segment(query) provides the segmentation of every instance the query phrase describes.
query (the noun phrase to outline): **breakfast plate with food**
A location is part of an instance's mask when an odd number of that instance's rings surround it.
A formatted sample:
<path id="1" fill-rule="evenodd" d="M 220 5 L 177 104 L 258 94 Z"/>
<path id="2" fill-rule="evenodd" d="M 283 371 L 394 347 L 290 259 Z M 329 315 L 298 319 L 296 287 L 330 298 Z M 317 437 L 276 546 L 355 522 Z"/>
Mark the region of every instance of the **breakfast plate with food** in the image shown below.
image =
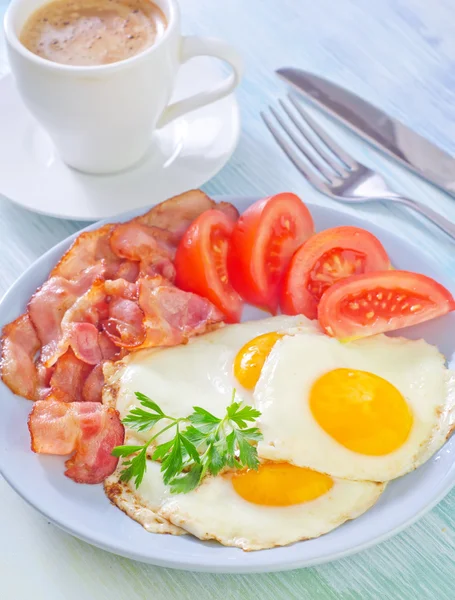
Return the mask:
<path id="1" fill-rule="evenodd" d="M 28 502 L 58 526 L 85 541 L 122 556 L 166 567 L 217 572 L 252 572 L 290 569 L 338 559 L 385 540 L 419 518 L 445 495 L 455 483 L 453 430 L 455 409 L 453 285 L 422 249 L 363 218 L 348 215 L 341 210 L 304 203 L 291 192 L 263 198 L 226 198 L 214 200 L 196 189 L 145 210 L 130 211 L 112 222 L 97 223 L 63 241 L 40 258 L 15 283 L 0 303 L 0 322 L 3 327 L 0 405 L 0 471 L 13 488 Z"/>

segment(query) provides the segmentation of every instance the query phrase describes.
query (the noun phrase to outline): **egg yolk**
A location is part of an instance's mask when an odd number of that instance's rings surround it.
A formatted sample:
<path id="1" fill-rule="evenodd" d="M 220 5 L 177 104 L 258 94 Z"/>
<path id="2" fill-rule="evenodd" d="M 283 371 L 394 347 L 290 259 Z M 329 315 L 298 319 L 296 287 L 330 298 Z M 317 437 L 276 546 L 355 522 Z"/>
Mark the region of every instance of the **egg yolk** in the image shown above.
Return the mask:
<path id="1" fill-rule="evenodd" d="M 413 424 L 413 416 L 404 397 L 390 382 L 369 372 L 342 368 L 330 371 L 319 378 L 314 384 L 310 392 L 309 403 L 312 414 L 319 425 L 340 444 L 352 451 L 366 455 L 377 456 L 389 454 L 398 448 L 407 440 Z"/>
<path id="2" fill-rule="evenodd" d="M 232 484 L 237 494 L 247 501 L 255 504 L 267 506 L 289 506 L 306 502 L 313 500 L 323 495 L 333 487 L 333 480 L 327 475 L 305 468 L 296 467 L 288 463 L 268 463 L 260 465 L 257 471 L 249 470 L 236 473 L 232 478 Z"/>
<path id="3" fill-rule="evenodd" d="M 276 332 L 271 332 L 259 336 L 246 343 L 239 351 L 236 356 L 234 363 L 234 375 L 242 386 L 247 389 L 253 390 L 259 378 L 263 366 L 268 356 L 276 342 L 284 336 Z"/>

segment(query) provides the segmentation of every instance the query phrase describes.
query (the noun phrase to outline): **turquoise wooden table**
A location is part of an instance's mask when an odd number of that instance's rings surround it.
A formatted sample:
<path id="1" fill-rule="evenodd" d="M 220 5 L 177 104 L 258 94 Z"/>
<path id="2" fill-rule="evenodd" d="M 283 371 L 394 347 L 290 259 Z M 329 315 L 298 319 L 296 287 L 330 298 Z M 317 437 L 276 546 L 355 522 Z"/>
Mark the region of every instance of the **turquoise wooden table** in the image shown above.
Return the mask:
<path id="1" fill-rule="evenodd" d="M 453 0 L 317 0 L 229 0 L 221 3 L 210 0 L 181 0 L 185 32 L 218 36 L 236 45 L 245 58 L 246 76 L 238 92 L 243 124 L 239 146 L 228 165 L 204 187 L 208 193 L 250 195 L 292 190 L 304 197 L 309 193 L 307 185 L 274 144 L 259 117 L 259 111 L 286 91 L 272 72 L 281 65 L 296 65 L 333 79 L 366 97 L 455 155 L 455 5 Z M 0 480 L 0 599 L 5 600 L 96 600 L 271 599 L 422 600 L 455 598 L 455 490 L 419 523 L 376 547 L 340 562 L 285 573 L 244 576 L 196 574 L 151 567 L 107 554 L 73 538 L 49 524 Z M 0 198 L 0 289 L 2 293 L 29 264 L 50 247 L 84 224 L 42 217 L 27 212 Z M 332 125 L 328 127 L 357 158 L 380 169 L 401 192 L 434 205 L 455 221 L 455 201 L 398 168 Z M 455 278 L 454 247 L 416 219 L 398 210 L 379 207 L 367 211 L 377 221 L 410 236 L 440 260 Z M 0 57 L 0 73 L 7 68 Z"/>

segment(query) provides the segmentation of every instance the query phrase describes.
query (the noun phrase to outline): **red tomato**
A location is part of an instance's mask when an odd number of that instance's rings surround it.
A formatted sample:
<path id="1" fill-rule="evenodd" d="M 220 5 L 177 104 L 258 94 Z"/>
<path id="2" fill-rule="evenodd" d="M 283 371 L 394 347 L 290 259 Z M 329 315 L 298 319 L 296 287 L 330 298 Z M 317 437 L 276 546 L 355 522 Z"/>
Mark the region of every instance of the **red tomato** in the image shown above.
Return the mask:
<path id="1" fill-rule="evenodd" d="M 282 193 L 258 201 L 247 209 L 239 218 L 233 232 L 228 260 L 229 272 L 233 286 L 247 302 L 276 313 L 278 303 L 279 287 L 282 281 L 282 277 L 294 252 L 314 231 L 313 220 L 308 210 L 299 197 L 291 193 Z"/>
<path id="2" fill-rule="evenodd" d="M 208 210 L 200 215 L 190 226 L 185 233 L 179 244 L 175 258 L 176 278 L 175 284 L 182 289 L 196 293 L 208 299 L 225 314 L 227 322 L 239 322 L 243 304 L 241 299 L 230 283 L 227 272 L 227 258 L 229 243 L 235 221 L 219 210 Z"/>
<path id="3" fill-rule="evenodd" d="M 318 309 L 319 322 L 328 335 L 342 339 L 360 338 L 417 324 L 445 314 L 455 309 L 455 302 L 450 292 L 437 282 L 426 276 L 405 271 L 391 270 L 354 276 L 334 284 L 322 296 Z"/>
<path id="4" fill-rule="evenodd" d="M 323 293 L 333 284 L 339 280 L 355 274 L 366 273 L 390 268 L 390 262 L 386 252 L 381 243 L 374 235 L 367 231 L 353 226 L 340 226 L 317 233 L 302 245 L 293 256 L 285 276 L 281 297 L 280 304 L 283 313 L 292 315 L 297 314 L 303 314 L 311 319 L 317 318 L 317 307 Z"/>

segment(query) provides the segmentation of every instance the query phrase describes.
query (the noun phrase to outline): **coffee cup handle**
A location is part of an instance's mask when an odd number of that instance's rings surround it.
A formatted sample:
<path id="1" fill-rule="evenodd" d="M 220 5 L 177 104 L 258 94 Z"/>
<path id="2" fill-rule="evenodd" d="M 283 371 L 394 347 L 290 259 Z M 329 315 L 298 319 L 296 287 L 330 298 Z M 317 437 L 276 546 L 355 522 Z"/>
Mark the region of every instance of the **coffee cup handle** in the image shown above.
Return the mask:
<path id="1" fill-rule="evenodd" d="M 212 89 L 198 93 L 194 95 L 169 105 L 164 111 L 159 119 L 157 127 L 161 128 L 184 114 L 202 107 L 223 98 L 233 92 L 241 78 L 243 69 L 241 57 L 233 47 L 217 39 L 206 38 L 195 36 L 182 37 L 181 58 L 181 63 L 184 63 L 193 58 L 199 56 L 211 56 L 222 60 L 228 63 L 232 68 L 232 73 L 223 81 L 215 85 Z"/>

